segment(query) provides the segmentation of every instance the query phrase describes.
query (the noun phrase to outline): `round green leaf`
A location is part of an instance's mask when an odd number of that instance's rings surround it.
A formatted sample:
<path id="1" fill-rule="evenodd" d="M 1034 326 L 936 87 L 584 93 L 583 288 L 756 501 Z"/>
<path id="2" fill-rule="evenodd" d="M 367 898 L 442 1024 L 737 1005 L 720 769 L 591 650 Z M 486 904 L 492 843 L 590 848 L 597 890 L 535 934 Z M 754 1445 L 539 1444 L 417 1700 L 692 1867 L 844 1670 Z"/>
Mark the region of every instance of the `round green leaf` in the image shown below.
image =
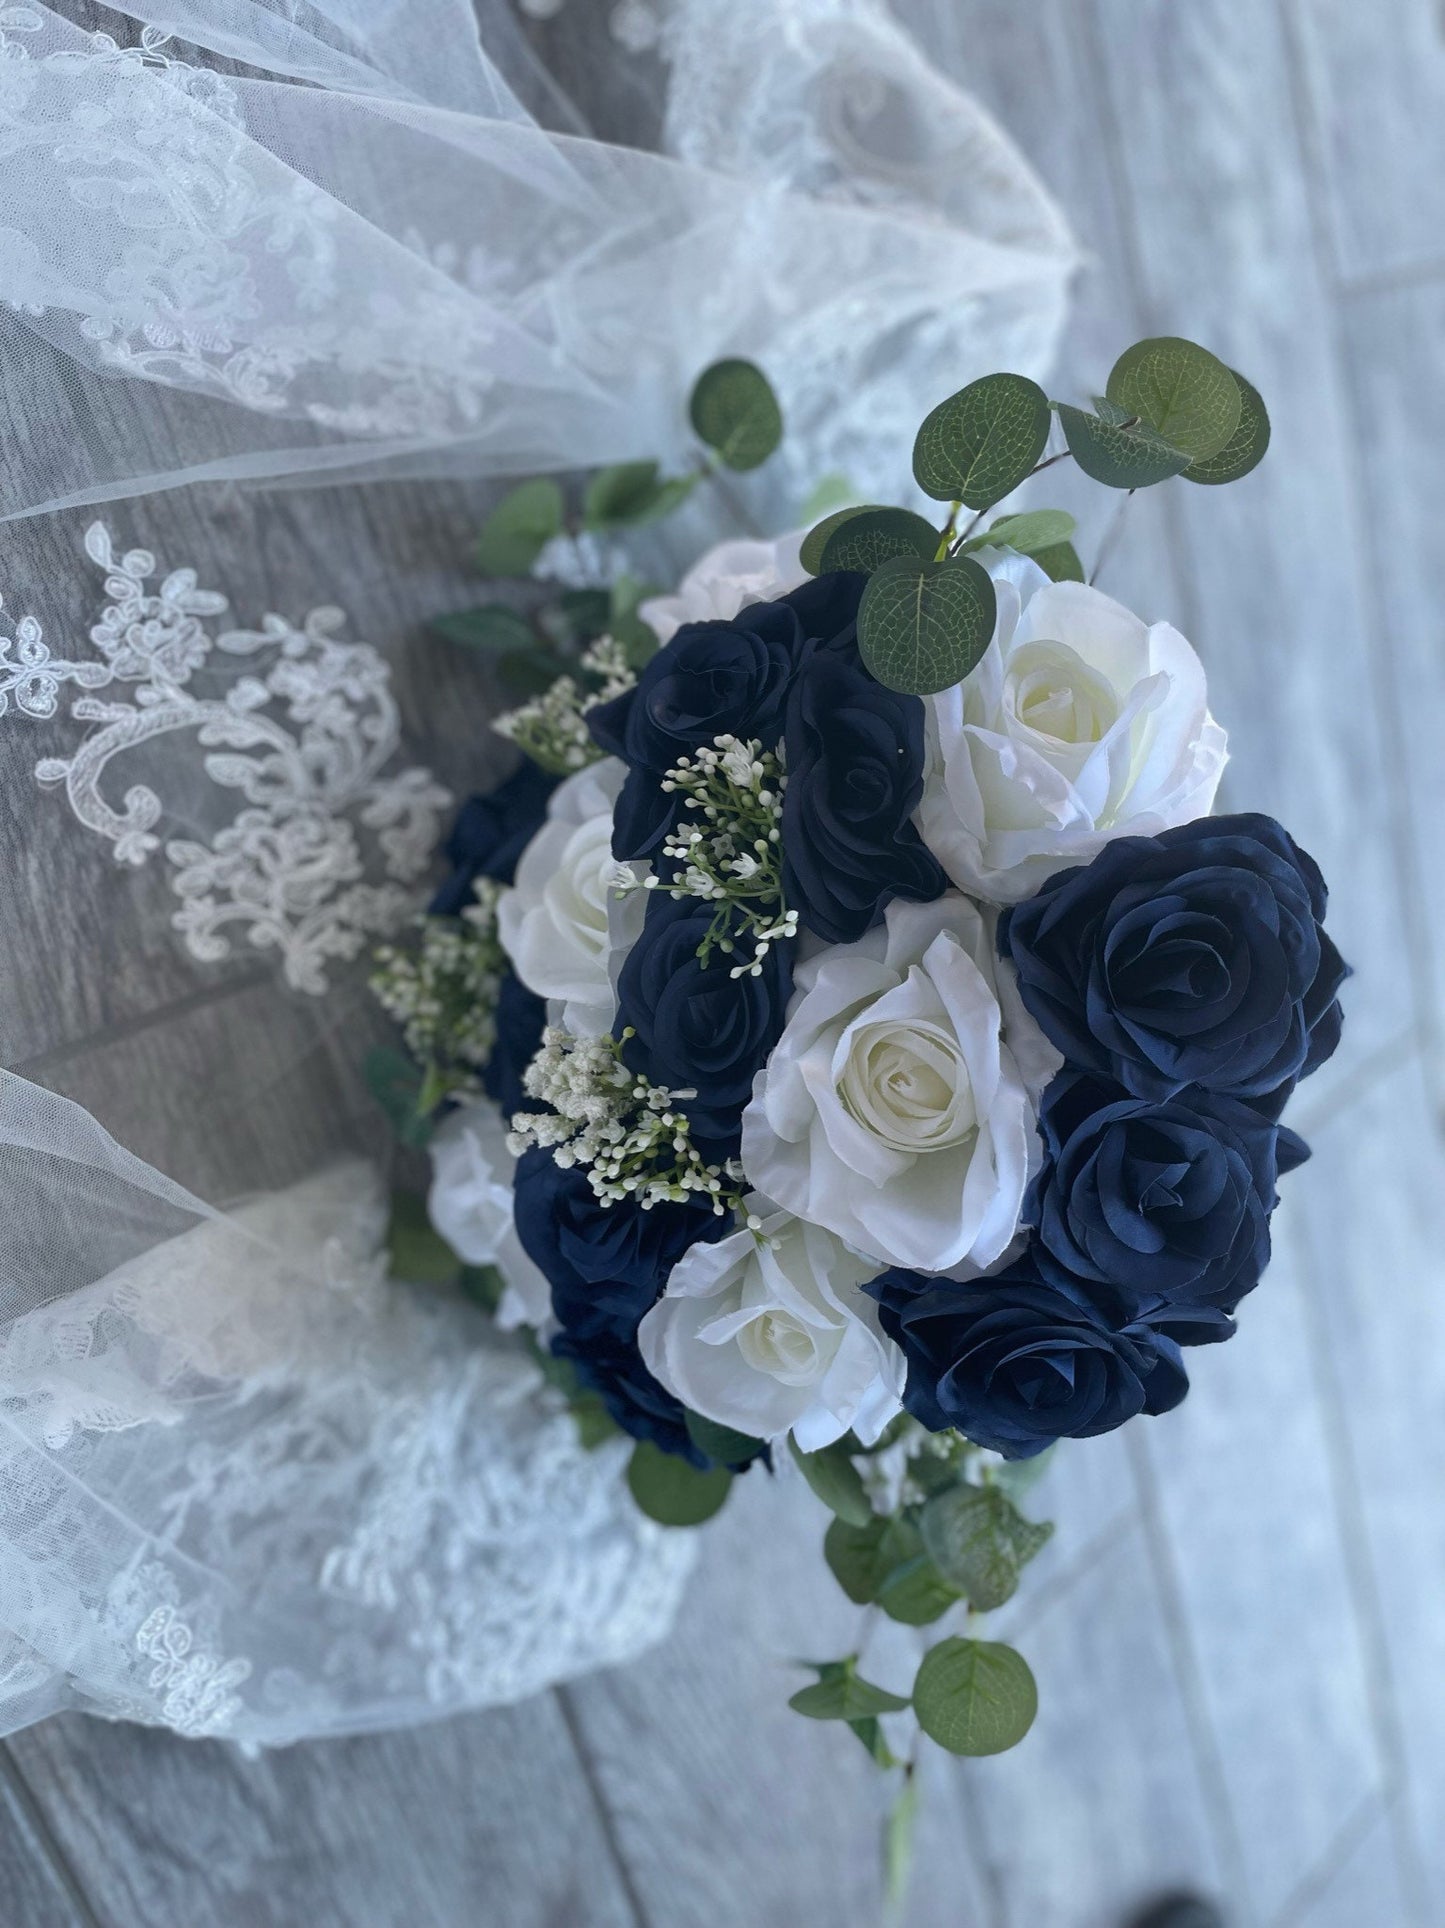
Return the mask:
<path id="1" fill-rule="evenodd" d="M 835 530 L 855 516 L 880 512 L 882 505 L 854 505 L 833 511 L 811 529 L 801 545 L 800 560 L 803 568 L 813 575 L 821 573 L 824 547 Z"/>
<path id="2" fill-rule="evenodd" d="M 1072 542 L 1065 542 L 1053 547 L 1036 550 L 1031 557 L 1053 581 L 1073 581 L 1082 583 L 1086 580 L 1082 562 Z"/>
<path id="3" fill-rule="evenodd" d="M 1154 485 L 1182 472 L 1189 464 L 1190 456 L 1165 441 L 1142 421 L 1129 426 L 1112 423 L 1078 408 L 1059 403 L 1058 414 L 1070 450 L 1081 470 L 1093 479 L 1113 488 L 1131 490 Z"/>
<path id="4" fill-rule="evenodd" d="M 1041 550 L 1067 543 L 1073 536 L 1076 526 L 1075 518 L 1066 511 L 1044 509 L 1007 515 L 996 519 L 985 532 L 972 538 L 965 546 L 963 554 L 984 546 L 1007 547 L 1020 554 L 1035 556 Z"/>
<path id="5" fill-rule="evenodd" d="M 1013 491 L 1035 467 L 1047 442 L 1050 427 L 1048 398 L 1035 382 L 1015 374 L 996 374 L 975 381 L 936 407 L 920 426 L 913 451 L 913 472 L 923 492 L 940 501 L 958 501 L 975 510 L 988 508 Z"/>
<path id="6" fill-rule="evenodd" d="M 920 1516 L 919 1525 L 925 1547 L 944 1578 L 962 1590 L 975 1610 L 988 1613 L 1002 1605 L 1015 1593 L 1022 1567 L 1039 1552 L 1052 1535 L 1052 1525 L 1032 1522 L 1017 1511 L 1008 1495 L 997 1486 L 979 1487 L 959 1485 L 928 1500 Z"/>
<path id="7" fill-rule="evenodd" d="M 837 1517 L 856 1527 L 868 1526 L 874 1517 L 861 1477 L 852 1463 L 846 1444 L 840 1441 L 815 1453 L 804 1453 L 790 1436 L 789 1442 L 793 1457 L 814 1492 Z"/>
<path id="8" fill-rule="evenodd" d="M 772 454 L 781 440 L 783 423 L 780 405 L 766 377 L 753 363 L 738 358 L 719 361 L 704 371 L 693 389 L 689 409 L 691 424 L 702 442 L 715 451 L 724 465 L 739 472 L 756 468 Z"/>
<path id="9" fill-rule="evenodd" d="M 868 582 L 859 605 L 858 644 L 867 669 L 884 685 L 902 693 L 927 695 L 949 687 L 968 675 L 982 657 L 992 637 L 996 616 L 995 589 L 986 571 L 970 557 L 936 563 L 902 555 L 882 564 Z"/>
<path id="10" fill-rule="evenodd" d="M 1115 364 L 1105 388 L 1108 401 L 1137 415 L 1164 440 L 1193 460 L 1203 460 L 1223 450 L 1239 427 L 1242 403 L 1239 383 L 1224 363 L 1201 347 L 1182 338 L 1161 337 L 1144 340 L 1127 349 Z"/>
<path id="11" fill-rule="evenodd" d="M 748 1463 L 763 1450 L 763 1441 L 712 1421 L 689 1410 L 684 1415 L 686 1429 L 693 1444 L 717 1465 L 732 1467 Z"/>
<path id="12" fill-rule="evenodd" d="M 1242 403 L 1239 424 L 1230 441 L 1213 456 L 1197 460 L 1182 472 L 1184 479 L 1201 484 L 1216 485 L 1232 482 L 1251 472 L 1261 461 L 1269 446 L 1271 430 L 1267 411 L 1258 390 L 1236 371 L 1232 371 L 1239 387 Z"/>
<path id="13" fill-rule="evenodd" d="M 498 576 L 525 575 L 546 543 L 562 530 L 564 519 L 564 499 L 560 485 L 550 477 L 543 477 L 524 482 L 505 495 L 487 518 L 475 547 L 476 561 L 485 573 Z"/>
<path id="14" fill-rule="evenodd" d="M 889 1617 L 903 1624 L 919 1626 L 933 1623 L 958 1602 L 962 1596 L 960 1590 L 945 1581 L 925 1552 L 921 1551 L 890 1571 L 878 1591 L 877 1603 Z"/>
<path id="15" fill-rule="evenodd" d="M 889 1526 L 884 1519 L 873 1517 L 866 1526 L 856 1526 L 836 1516 L 828 1527 L 824 1540 L 825 1559 L 846 1595 L 856 1605 L 872 1603 L 889 1569 L 881 1549 Z"/>
<path id="16" fill-rule="evenodd" d="M 450 641 L 487 651 L 508 651 L 533 647 L 535 639 L 531 626 L 518 612 L 501 603 L 490 604 L 433 618 L 429 625 L 432 631 Z"/>
<path id="17" fill-rule="evenodd" d="M 814 1683 L 800 1690 L 790 1698 L 789 1705 L 794 1711 L 814 1719 L 860 1720 L 871 1716 L 900 1711 L 909 1705 L 908 1699 L 879 1688 L 848 1670 Z"/>
<path id="18" fill-rule="evenodd" d="M 641 1512 L 663 1525 L 680 1527 L 698 1525 L 718 1512 L 728 1497 L 733 1475 L 723 1466 L 701 1471 L 679 1456 L 666 1453 L 649 1441 L 639 1441 L 630 1458 L 627 1475 L 629 1487 Z"/>
<path id="19" fill-rule="evenodd" d="M 898 555 L 933 559 L 941 541 L 940 531 L 911 511 L 894 508 L 872 508 L 846 515 L 822 543 L 819 574 L 839 570 L 875 571 L 882 563 Z"/>
<path id="20" fill-rule="evenodd" d="M 1018 1744 L 1029 1731 L 1037 1711 L 1037 1690 L 1033 1675 L 1021 1655 L 1005 1645 L 955 1637 L 941 1642 L 925 1655 L 914 1684 L 913 1702 L 921 1728 L 940 1745 L 957 1755 L 980 1756 L 1000 1753 Z"/>

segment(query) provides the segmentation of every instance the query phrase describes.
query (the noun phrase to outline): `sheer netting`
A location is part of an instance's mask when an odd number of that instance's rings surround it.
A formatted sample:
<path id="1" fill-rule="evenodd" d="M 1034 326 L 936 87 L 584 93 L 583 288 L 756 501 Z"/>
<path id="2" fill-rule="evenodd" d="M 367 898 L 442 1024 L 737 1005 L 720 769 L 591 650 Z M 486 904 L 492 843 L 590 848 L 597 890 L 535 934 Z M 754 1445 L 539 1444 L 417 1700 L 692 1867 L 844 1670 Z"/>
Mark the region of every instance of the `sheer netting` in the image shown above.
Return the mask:
<path id="1" fill-rule="evenodd" d="M 768 368 L 789 416 L 785 455 L 752 485 L 752 514 L 776 519 L 828 470 L 892 500 L 907 469 L 906 426 L 959 383 L 998 366 L 1043 374 L 1059 327 L 1073 251 L 1060 217 L 1016 152 L 975 104 L 936 77 L 875 0 L 671 0 L 661 17 L 663 154 L 592 141 L 499 0 L 154 0 L 95 33 L 92 14 L 0 0 L 0 520 L 217 477 L 259 483 L 530 472 L 638 457 L 681 458 L 680 401 L 706 360 L 740 352 Z M 668 1629 L 693 1552 L 640 1518 L 622 1481 L 623 1446 L 587 1452 L 525 1352 L 451 1297 L 385 1279 L 383 1181 L 347 1144 L 313 1176 L 223 1214 L 125 1151 L 82 1109 L 11 1073 L 0 1076 L 0 1734 L 64 1706 L 262 1744 L 375 1727 L 506 1700 L 641 1651 Z M 159 557 L 126 546 L 122 511 L 84 537 L 98 604 L 88 638 L 41 632 L 36 584 L 0 582 L 0 757 L 21 854 L 30 813 L 68 808 L 95 865 L 165 866 L 175 927 L 198 974 L 249 948 L 343 1050 L 350 1020 L 334 971 L 414 909 L 448 798 L 419 759 L 401 757 L 383 637 L 351 637 L 324 581 L 310 610 L 231 616 L 203 556 Z M 253 1138 L 284 1094 L 262 1084 L 230 1101 Z M 64 716 L 66 751 L 38 756 L 33 725 Z"/>

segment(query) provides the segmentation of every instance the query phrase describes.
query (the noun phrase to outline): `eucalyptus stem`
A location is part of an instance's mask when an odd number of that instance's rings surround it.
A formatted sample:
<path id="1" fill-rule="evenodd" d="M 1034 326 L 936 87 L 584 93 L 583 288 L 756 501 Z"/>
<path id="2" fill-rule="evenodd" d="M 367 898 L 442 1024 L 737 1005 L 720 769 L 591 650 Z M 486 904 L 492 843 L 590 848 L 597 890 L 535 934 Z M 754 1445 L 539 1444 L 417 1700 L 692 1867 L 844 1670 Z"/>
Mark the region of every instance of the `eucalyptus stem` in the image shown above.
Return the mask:
<path id="1" fill-rule="evenodd" d="M 1088 579 L 1090 587 L 1095 585 L 1104 566 L 1115 546 L 1121 532 L 1125 511 L 1136 490 L 1130 489 L 1122 495 L 1117 504 L 1100 544 L 1094 567 Z"/>
<path id="2" fill-rule="evenodd" d="M 977 529 L 988 508 L 978 510 L 953 542 L 947 553 L 950 557 L 955 556 Z M 1065 449 L 1039 462 L 1017 486 L 1021 487 L 1027 482 L 1060 462 L 1071 459 L 1072 451 Z M 987 506 L 995 509 L 999 505 L 995 503 Z"/>

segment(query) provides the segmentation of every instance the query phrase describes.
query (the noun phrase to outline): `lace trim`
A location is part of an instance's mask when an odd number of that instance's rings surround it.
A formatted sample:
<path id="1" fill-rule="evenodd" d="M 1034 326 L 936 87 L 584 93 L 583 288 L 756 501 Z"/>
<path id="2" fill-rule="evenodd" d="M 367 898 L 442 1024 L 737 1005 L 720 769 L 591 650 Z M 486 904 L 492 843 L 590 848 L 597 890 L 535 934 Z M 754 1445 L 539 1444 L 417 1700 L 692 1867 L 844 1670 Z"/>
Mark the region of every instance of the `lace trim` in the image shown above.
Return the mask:
<path id="1" fill-rule="evenodd" d="M 231 957 L 237 933 L 255 950 L 279 953 L 287 982 L 299 992 L 320 995 L 332 961 L 354 958 L 373 938 L 396 931 L 412 913 L 451 798 L 424 768 L 388 769 L 400 747 L 400 723 L 386 664 L 374 646 L 339 640 L 344 612 L 323 605 L 299 625 L 269 613 L 258 630 L 211 631 L 205 622 L 227 610 L 225 597 L 197 586 L 195 570 L 175 569 L 151 587 L 157 560 L 144 549 L 117 554 L 106 526 L 96 521 L 85 533 L 85 552 L 104 573 L 107 605 L 89 634 L 98 656 L 74 661 L 52 655 L 33 616 L 0 623 L 0 716 L 53 717 L 64 684 L 78 687 L 69 717 L 94 726 L 73 756 L 42 758 L 35 771 L 42 785 L 62 787 L 77 820 L 112 844 L 117 863 L 143 867 L 162 847 L 181 906 L 172 919 L 192 956 L 207 964 Z M 143 781 L 130 785 L 117 808 L 101 790 L 112 761 L 141 754 L 164 737 L 194 735 L 205 777 L 218 792 L 233 792 L 242 803 L 208 839 L 161 838 L 161 795 Z"/>

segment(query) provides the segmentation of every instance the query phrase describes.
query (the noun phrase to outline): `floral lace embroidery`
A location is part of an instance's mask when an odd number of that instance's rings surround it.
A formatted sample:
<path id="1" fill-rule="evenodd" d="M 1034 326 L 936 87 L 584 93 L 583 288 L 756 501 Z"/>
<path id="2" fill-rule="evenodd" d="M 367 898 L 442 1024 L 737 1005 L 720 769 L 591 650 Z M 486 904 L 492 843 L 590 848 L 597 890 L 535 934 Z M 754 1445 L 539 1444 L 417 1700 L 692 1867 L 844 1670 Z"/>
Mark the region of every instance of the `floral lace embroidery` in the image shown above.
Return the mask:
<path id="1" fill-rule="evenodd" d="M 225 1661 L 195 1643 L 192 1628 L 167 1604 L 153 1608 L 136 1633 L 136 1645 L 141 1655 L 154 1663 L 147 1685 L 161 1696 L 161 1713 L 167 1725 L 188 1738 L 214 1735 L 227 1729 L 243 1705 L 232 1690 L 244 1683 L 251 1673 L 251 1662 L 242 1658 Z"/>
<path id="2" fill-rule="evenodd" d="M 174 837 L 163 843 L 174 889 L 182 901 L 173 921 L 194 958 L 210 963 L 230 957 L 237 928 L 255 949 L 279 953 L 288 984 L 311 995 L 325 991 L 329 962 L 354 957 L 373 937 L 395 931 L 413 912 L 450 795 L 421 767 L 387 771 L 400 745 L 400 725 L 386 664 L 372 645 L 339 640 L 344 614 L 331 606 L 314 609 L 299 627 L 268 613 L 259 629 L 211 633 L 204 622 L 227 609 L 226 598 L 198 587 L 194 570 L 176 569 L 150 588 L 156 558 L 139 548 L 117 556 L 103 523 L 86 530 L 86 552 L 104 572 L 108 605 L 90 633 L 98 658 L 73 662 L 52 657 L 36 620 L 27 616 L 0 630 L 0 706 L 37 719 L 54 715 L 63 682 L 80 686 L 69 716 L 95 727 L 72 756 L 41 759 L 35 775 L 46 786 L 62 786 L 79 822 L 112 842 L 117 863 L 143 866 L 161 846 L 162 798 L 145 783 L 132 783 L 117 808 L 101 790 L 110 764 L 168 736 L 190 732 L 203 753 L 200 766 L 217 790 L 234 792 L 245 803 L 207 840 Z"/>

